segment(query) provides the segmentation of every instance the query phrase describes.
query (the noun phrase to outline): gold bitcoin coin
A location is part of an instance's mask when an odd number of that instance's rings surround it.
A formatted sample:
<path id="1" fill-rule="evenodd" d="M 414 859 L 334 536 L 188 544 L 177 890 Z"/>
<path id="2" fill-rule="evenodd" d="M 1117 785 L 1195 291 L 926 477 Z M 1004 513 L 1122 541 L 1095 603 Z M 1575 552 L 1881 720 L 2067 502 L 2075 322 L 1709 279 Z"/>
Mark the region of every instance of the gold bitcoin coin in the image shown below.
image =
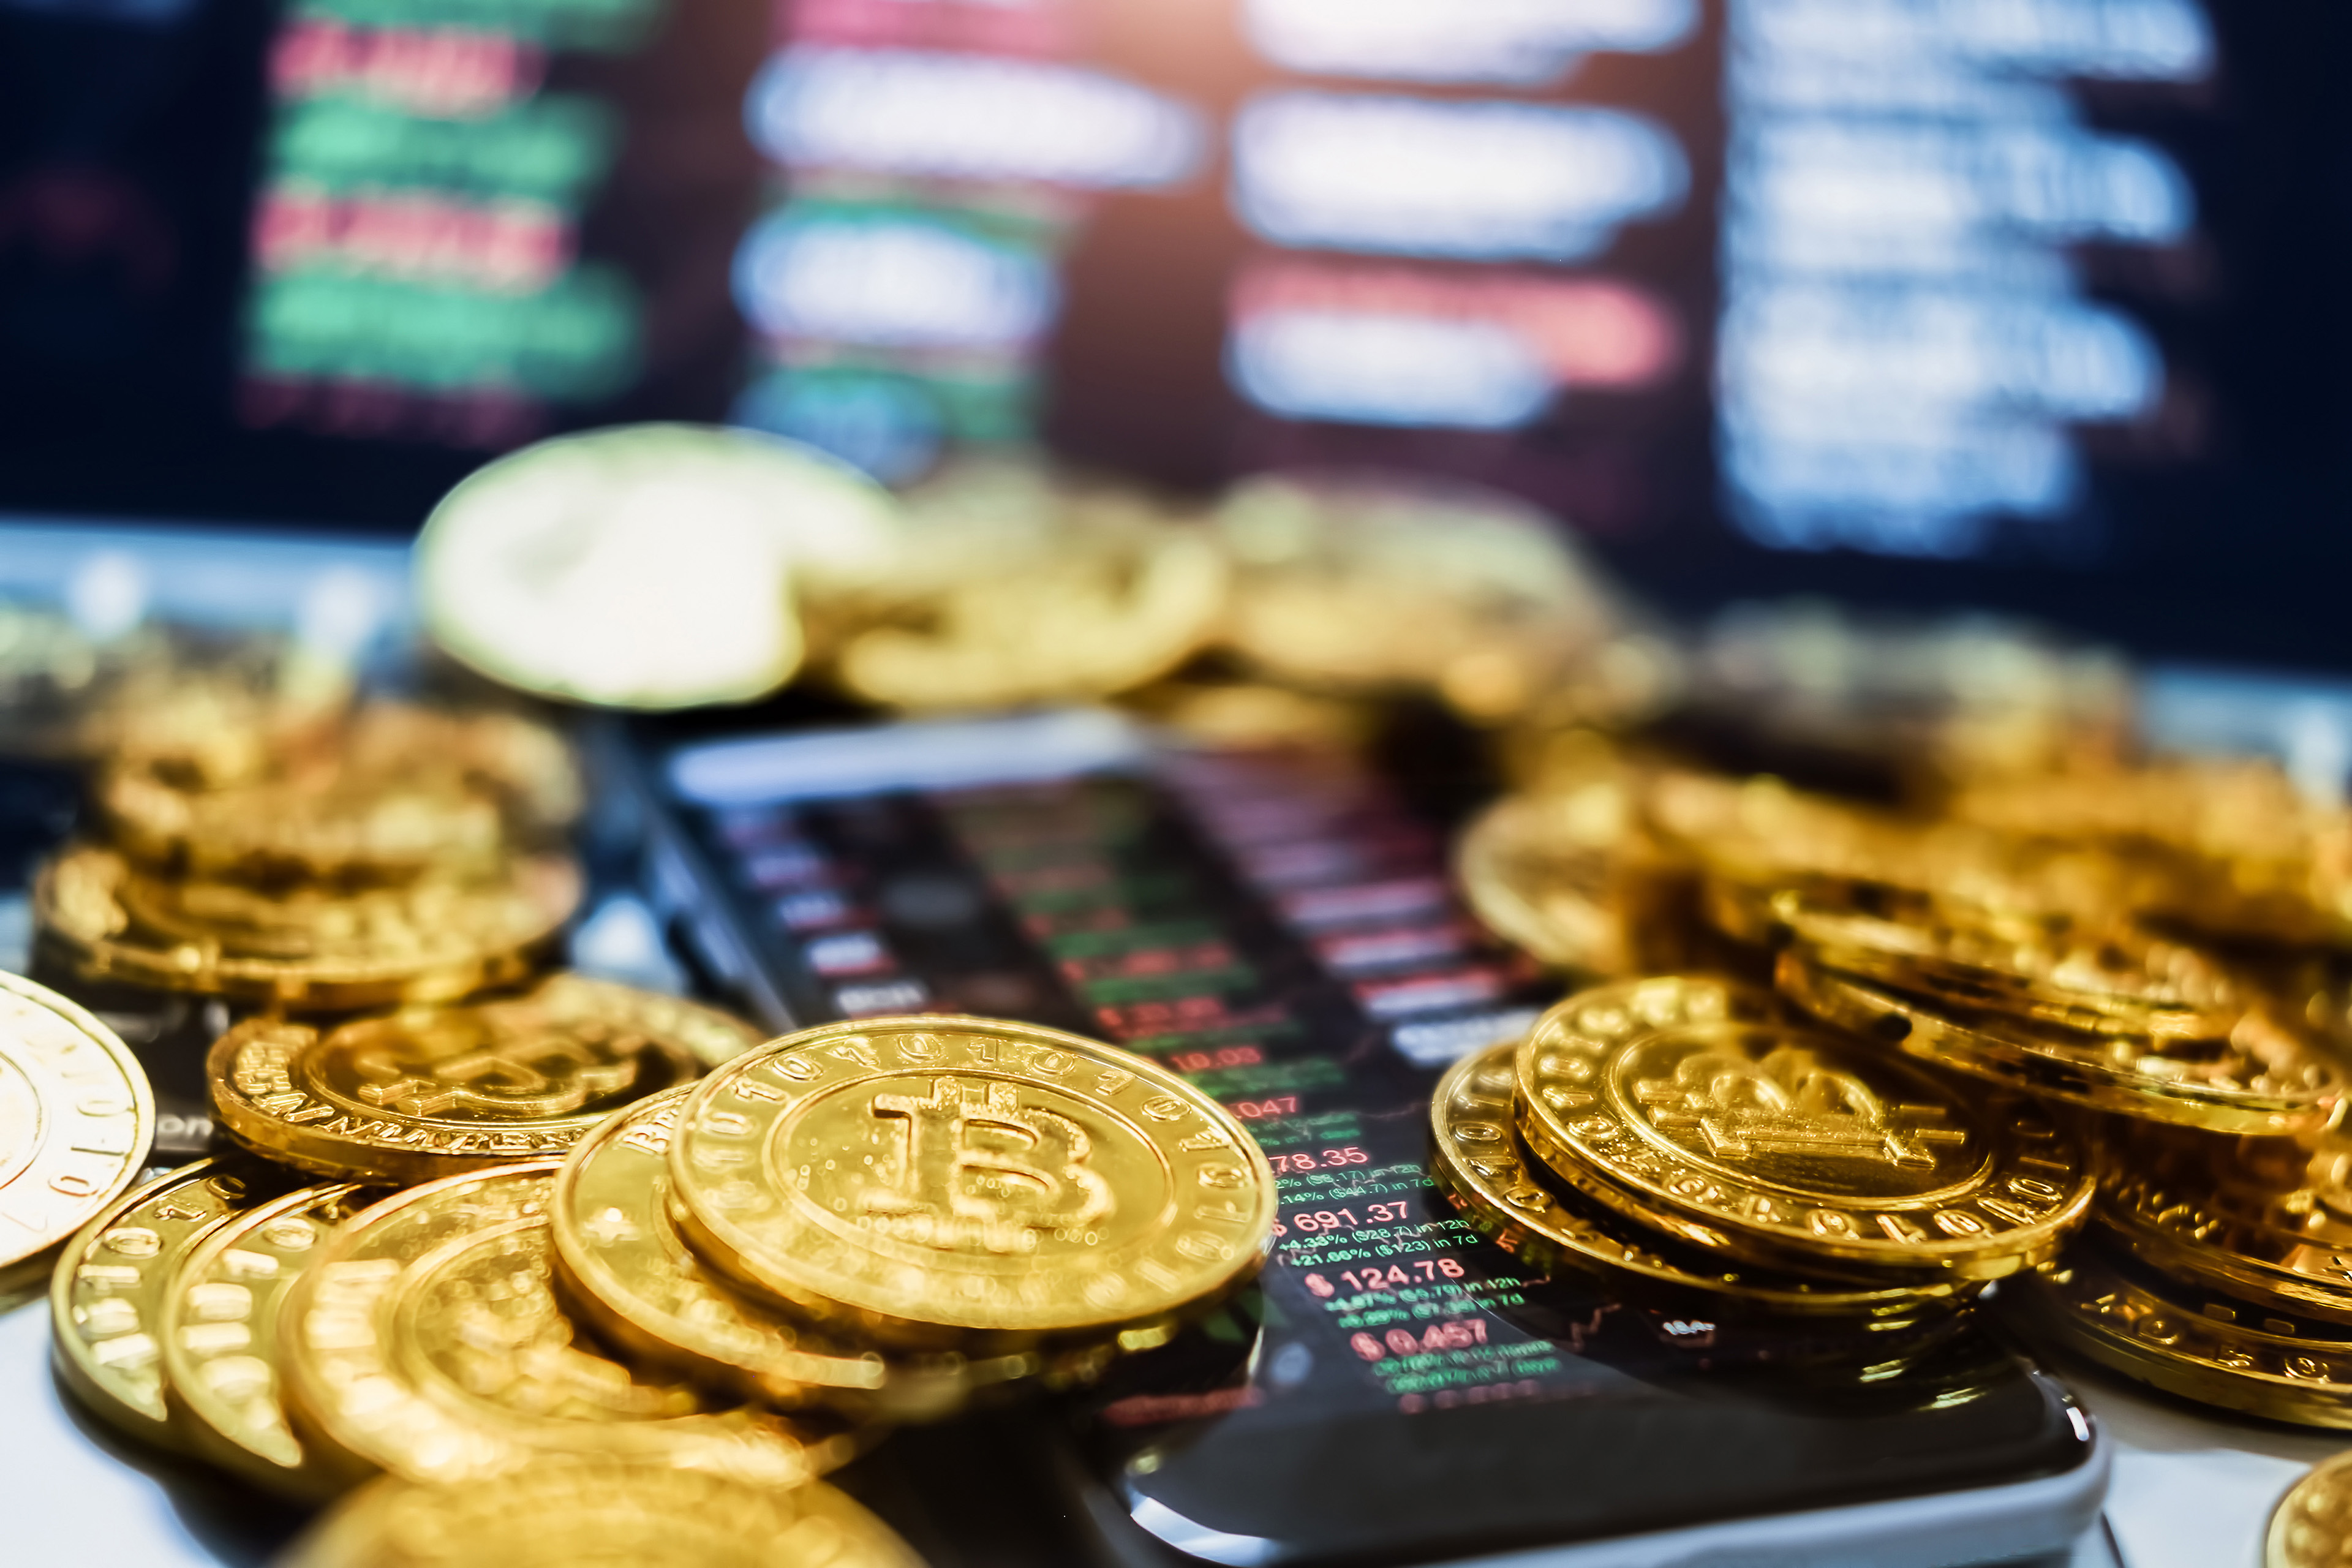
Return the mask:
<path id="1" fill-rule="evenodd" d="M 67 1246 L 51 1278 L 50 1302 L 57 1365 L 85 1407 L 143 1441 L 169 1444 L 173 1438 L 165 1392 L 167 1376 L 161 1354 L 163 1315 L 171 1279 L 197 1240 L 284 1188 L 285 1175 L 256 1162 L 204 1160 L 136 1188 L 85 1226 Z"/>
<path id="2" fill-rule="evenodd" d="M 1638 820 L 1634 780 L 1629 772 L 1538 795 L 1505 797 L 1473 822 L 1459 840 L 1455 859 L 1456 880 L 1473 911 L 1488 928 L 1546 963 L 1592 976 L 1654 972 L 1685 960 L 1688 881 L 1649 839 Z"/>
<path id="3" fill-rule="evenodd" d="M 1439 1186 L 1471 1224 L 1513 1255 L 1548 1274 L 1580 1276 L 1615 1296 L 1678 1300 L 1706 1320 L 1768 1314 L 1842 1321 L 1863 1335 L 1904 1331 L 1926 1319 L 1948 1317 L 1973 1291 L 1952 1282 L 1864 1287 L 1730 1265 L 1717 1252 L 1678 1247 L 1595 1205 L 1590 1208 L 1553 1190 L 1526 1165 L 1513 1125 L 1516 1045 L 1507 1044 L 1465 1058 L 1447 1072 L 1432 1096 L 1433 1171 Z"/>
<path id="4" fill-rule="evenodd" d="M 16 1275 L 108 1208 L 129 1189 L 144 1163 L 154 1134 L 154 1101 L 146 1074 L 116 1035 L 89 1013 L 46 987 L 0 972 L 0 1283 L 14 1285 Z"/>
<path id="5" fill-rule="evenodd" d="M 688 1003 L 577 975 L 558 974 L 520 994 L 367 1016 L 330 1026 L 257 1016 L 232 1028 L 214 1044 L 207 1061 L 216 1121 L 231 1137 L 272 1159 L 327 1176 L 408 1184 L 464 1170 L 562 1154 L 614 1109 L 692 1079 L 700 1070 L 698 1048 L 718 1057 L 750 1041 L 749 1026 Z"/>
<path id="6" fill-rule="evenodd" d="M 1024 1025 L 967 1017 L 921 1016 L 826 1026 L 780 1039 L 715 1071 L 688 1100 L 668 1152 L 681 1228 L 700 1254 L 734 1275 L 819 1317 L 853 1324 L 893 1344 L 993 1353 L 1055 1339 L 1099 1341 L 1117 1335 L 1132 1349 L 1160 1342 L 1185 1316 L 1204 1311 L 1255 1275 L 1270 1247 L 1276 1191 L 1267 1160 L 1245 1130 L 1221 1106 L 1154 1063 L 1080 1037 Z"/>
<path id="7" fill-rule="evenodd" d="M 447 999 L 525 978 L 575 910 L 583 889 L 579 868 L 565 855 L 535 855 L 504 861 L 494 876 L 471 881 L 429 878 L 398 886 L 341 892 L 312 886 L 273 891 L 225 881 L 180 881 L 142 873 L 115 849 L 85 844 L 70 847 L 41 867 L 33 892 L 38 927 L 86 973 L 168 990 L 215 994 L 263 1005 L 335 1011 Z"/>
<path id="8" fill-rule="evenodd" d="M 1722 981 L 1666 978 L 1621 984 L 1572 996 L 1546 1013 L 1517 1048 L 1518 1126 L 1531 1150 L 1577 1189 L 1641 1223 L 1672 1215 L 1682 1237 L 1767 1266 L 1958 1279 L 1994 1279 L 2048 1258 L 2087 1215 L 2094 1183 L 2077 1145 L 2044 1111 L 2019 1096 L 1971 1093 L 1900 1058 L 1844 1037 L 1739 1017 Z M 1649 1022 L 1680 1011 L 1680 1022 Z"/>
<path id="9" fill-rule="evenodd" d="M 2352 1326 L 2352 1143 L 2330 1131 L 2298 1140 L 2231 1139 L 2152 1123 L 2113 1121 L 2100 1131 L 2096 1153 L 2100 1186 L 2093 1221 L 2111 1242 L 2171 1277 L 2294 1313 Z"/>
<path id="10" fill-rule="evenodd" d="M 2273 1419 L 2331 1427 L 2352 1427 L 2352 1335 L 2253 1305 L 2212 1296 L 2084 1245 L 2004 1290 L 2023 1325 L 2131 1378 L 2199 1402 Z"/>
<path id="11" fill-rule="evenodd" d="M 437 644 L 460 661 L 509 686 L 577 702 L 650 710 L 751 700 L 784 684 L 800 666 L 803 642 L 793 590 L 865 581 L 892 566 L 898 514 L 890 496 L 866 477 L 815 450 L 751 431 L 667 424 L 613 426 L 542 441 L 477 469 L 437 504 L 415 544 L 415 590 L 423 621 Z"/>
<path id="12" fill-rule="evenodd" d="M 786 1490 L 747 1485 L 704 1470 L 659 1468 L 613 1458 L 584 1458 L 543 1463 L 489 1480 L 426 1488 L 388 1478 L 367 1486 L 331 1511 L 291 1547 L 279 1568 L 580 1568 L 586 1564 L 627 1564 L 631 1568 L 923 1568 L 921 1562 L 888 1527 L 833 1486 L 814 1482 Z"/>
<path id="13" fill-rule="evenodd" d="M 443 1178 L 384 1200 L 341 1226 L 294 1286 L 284 1305 L 280 1350 L 297 1437 L 323 1470 L 351 1474 L 371 1466 L 424 1483 L 477 1480 L 566 1455 L 634 1456 L 640 1463 L 715 1469 L 767 1486 L 793 1487 L 852 1457 L 853 1444 L 843 1433 L 818 1433 L 740 1404 L 713 1403 L 676 1376 L 615 1361 L 572 1325 L 551 1288 L 548 1214 L 556 1163 L 541 1162 Z"/>
<path id="14" fill-rule="evenodd" d="M 2352 1558 L 2352 1456 L 2339 1456 L 2317 1465 L 2284 1494 L 2273 1510 L 2265 1537 L 2264 1568 L 2338 1568 Z"/>
<path id="15" fill-rule="evenodd" d="M 293 1284 L 318 1256 L 335 1227 L 387 1192 L 352 1183 L 299 1188 L 220 1223 L 186 1252 L 162 1295 L 158 1339 L 163 1373 L 163 1392 L 176 1429 L 195 1451 L 270 1489 L 300 1498 L 322 1495 L 332 1489 L 306 1458 L 286 1419 L 279 1373 L 278 1328 L 283 1305 Z"/>
<path id="16" fill-rule="evenodd" d="M 885 1356 L 809 1326 L 710 1276 L 684 1243 L 669 1213 L 667 1152 L 688 1088 L 681 1087 L 614 1113 L 574 1148 L 558 1175 L 552 1208 L 555 1258 L 568 1303 L 612 1344 L 788 1407 L 817 1401 L 862 1419 L 929 1420 L 953 1415 L 979 1390 L 1048 1371 L 1048 1360 L 1034 1352 L 971 1358 L 959 1353 Z"/>
<path id="17" fill-rule="evenodd" d="M 2126 1115 L 2222 1132 L 2284 1136 L 2314 1130 L 2327 1122 L 2343 1093 L 2343 1076 L 2301 1032 L 2273 1008 L 2258 1004 L 2235 1014 L 2225 1033 L 2208 1029 L 2189 1035 L 2110 1034 L 1989 1006 L 1971 1006 L 1856 977 L 1794 949 L 1780 953 L 1775 973 L 1780 988 L 1808 1011 L 1827 1021 L 1896 1046 L 1910 1055 L 2041 1096 Z"/>

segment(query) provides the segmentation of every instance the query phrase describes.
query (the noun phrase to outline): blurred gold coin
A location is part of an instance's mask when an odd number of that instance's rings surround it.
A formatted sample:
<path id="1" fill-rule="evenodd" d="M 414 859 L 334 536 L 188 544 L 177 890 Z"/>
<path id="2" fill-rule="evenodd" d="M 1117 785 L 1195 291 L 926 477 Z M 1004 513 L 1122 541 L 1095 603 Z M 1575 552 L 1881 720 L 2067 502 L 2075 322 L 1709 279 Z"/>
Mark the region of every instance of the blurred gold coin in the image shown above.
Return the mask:
<path id="1" fill-rule="evenodd" d="M 1038 468 L 1003 461 L 965 461 L 909 491 L 899 556 L 859 592 L 814 609 L 812 622 L 828 646 L 832 678 L 855 696 L 889 706 L 920 710 L 994 707 L 1097 697 L 1134 688 L 1174 669 L 1206 643 L 1226 605 L 1228 564 L 1209 531 L 1133 490 L 1067 485 Z"/>
<path id="2" fill-rule="evenodd" d="M 1658 657 L 1622 647 L 1621 614 L 1557 521 L 1508 495 L 1470 485 L 1366 472 L 1264 477 L 1234 488 L 1220 507 L 1216 525 L 1237 570 L 1223 637 L 1245 660 L 1276 678 L 1314 687 L 1364 690 L 1419 689 L 1434 692 L 1478 721 L 1506 719 L 1567 688 L 1588 688 L 1601 709 L 1643 706 L 1665 674 L 1647 667 Z M 1640 668 L 1613 672 L 1611 653 Z"/>
<path id="3" fill-rule="evenodd" d="M 92 791 L 110 840 L 135 858 L 174 875 L 278 881 L 305 879 L 383 880 L 488 868 L 511 841 L 539 842 L 577 816 L 582 795 L 577 771 L 562 740 L 544 727 L 509 713 L 447 711 L 379 701 L 299 742 L 215 759 L 190 755 L 182 748 L 120 752 L 100 773 Z"/>
<path id="4" fill-rule="evenodd" d="M 1948 993 L 1956 1001 L 2095 1031 L 2196 1039 L 2226 1029 L 2254 998 L 2250 985 L 2207 952 L 2119 923 L 2084 921 L 2059 911 L 2001 910 L 1900 888 L 1850 882 L 1785 889 L 1771 897 L 1772 914 L 1794 945 L 1839 970 L 1933 995 Z"/>
<path id="5" fill-rule="evenodd" d="M 40 868 L 32 895 L 36 920 L 74 963 L 94 977 L 304 1010 L 334 1011 L 449 998 L 525 977 L 575 910 L 583 889 L 578 866 L 565 855 L 537 855 L 514 858 L 486 878 L 461 881 L 429 878 L 399 886 L 341 892 L 309 887 L 274 892 L 231 882 L 173 880 L 141 872 L 115 849 L 83 843 L 68 847 Z"/>
<path id="6" fill-rule="evenodd" d="M 1530 1149 L 1572 1186 L 1640 1223 L 1672 1222 L 1682 1237 L 1767 1266 L 1900 1279 L 1992 1279 L 2049 1258 L 2086 1216 L 2094 1184 L 2082 1152 L 2043 1110 L 2020 1097 L 1974 1093 L 1863 1041 L 1759 1019 L 1720 980 L 1666 977 L 1621 984 L 1574 995 L 1546 1013 L 1517 1048 L 1518 1125 Z"/>
<path id="7" fill-rule="evenodd" d="M 551 1211 L 556 1265 L 570 1304 L 611 1343 L 780 1405 L 823 1403 L 860 1418 L 924 1421 L 955 1414 L 975 1391 L 1045 1371 L 1045 1359 L 1032 1352 L 976 1358 L 956 1353 L 885 1356 L 827 1334 L 710 1276 L 679 1236 L 668 1210 L 667 1151 L 688 1087 L 681 1087 L 614 1113 L 573 1148 L 558 1176 Z"/>
<path id="8" fill-rule="evenodd" d="M 322 1469 L 351 1475 L 373 1466 L 418 1482 L 448 1484 L 528 1469 L 551 1458 L 583 1455 L 634 1458 L 643 1466 L 710 1468 L 766 1487 L 793 1487 L 851 1457 L 850 1442 L 839 1434 L 821 1436 L 741 1405 L 713 1404 L 674 1375 L 614 1360 L 572 1326 L 551 1289 L 548 1215 L 555 1163 L 542 1162 L 442 1178 L 381 1202 L 339 1228 L 284 1302 L 281 1352 L 297 1436 Z"/>
<path id="9" fill-rule="evenodd" d="M 2267 759 L 2203 757 L 1978 780 L 1954 793 L 1945 808 L 1957 818 L 2011 833 L 2048 837 L 2172 867 L 2170 884 L 2153 884 L 2137 908 L 2175 928 L 2224 939 L 2340 945 L 2352 931 L 2352 813 L 2305 798 L 2277 763 Z"/>
<path id="10" fill-rule="evenodd" d="M 1688 956 L 1684 940 L 1685 879 L 1655 847 L 1640 823 L 1633 779 L 1605 776 L 1545 794 L 1505 796 L 1471 823 L 1457 842 L 1455 877 L 1472 910 L 1492 931 L 1546 963 L 1588 975 L 1619 975 L 1671 967 Z"/>
<path id="11" fill-rule="evenodd" d="M 882 1522 L 834 1487 L 815 1482 L 787 1489 L 751 1485 L 701 1470 L 659 1468 L 613 1457 L 548 1461 L 493 1479 L 428 1488 L 388 1478 L 364 1488 L 324 1517 L 289 1549 L 279 1568 L 579 1568 L 587 1564 L 628 1564 L 632 1568 L 923 1568 L 919 1559 Z"/>
<path id="12" fill-rule="evenodd" d="M 799 668 L 804 639 L 793 599 L 796 583 L 864 582 L 890 563 L 897 513 L 889 496 L 864 476 L 811 448 L 747 431 L 657 423 L 617 427 L 545 440 L 484 467 L 456 487 L 429 516 L 415 548 L 416 593 L 427 631 L 455 658 L 506 685 L 573 701 L 647 710 L 751 700 L 780 687 Z"/>
<path id="13" fill-rule="evenodd" d="M 1462 1058 L 1443 1078 L 1432 1098 L 1433 1171 L 1438 1184 L 1472 1226 L 1522 1260 L 1549 1274 L 1569 1274 L 1591 1281 L 1614 1297 L 1678 1300 L 1704 1318 L 1767 1314 L 1841 1321 L 1863 1336 L 1912 1328 L 1925 1319 L 1948 1317 L 1971 1292 L 1953 1282 L 1859 1286 L 1742 1267 L 1701 1248 L 1682 1247 L 1597 1205 L 1588 1208 L 1550 1189 L 1524 1162 L 1513 1124 L 1516 1045 L 1507 1044 Z"/>
<path id="14" fill-rule="evenodd" d="M 1789 935 L 1777 900 L 1796 892 L 1842 898 L 1858 885 L 1876 896 L 1933 898 L 2010 916 L 2066 915 L 2085 921 L 2116 921 L 2132 911 L 2173 896 L 2177 868 L 2093 845 L 2009 835 L 1978 824 L 1925 816 L 1791 789 L 1776 777 L 1737 778 L 1670 768 L 1651 780 L 1643 799 L 1649 823 L 1664 840 L 1695 859 L 1706 873 L 1703 906 L 1711 923 L 1745 942 L 1776 946 Z"/>
<path id="15" fill-rule="evenodd" d="M 1308 749 L 1352 752 L 1364 748 L 1381 729 L 1385 711 L 1372 700 L 1303 692 L 1263 681 L 1196 680 L 1172 677 L 1119 695 L 1120 706 L 1191 742 L 1213 750 Z"/>
<path id="16" fill-rule="evenodd" d="M 2109 1241 L 2174 1278 L 2287 1311 L 2352 1326 L 2352 1142 L 2326 1131 L 2301 1140 L 2229 1138 L 2154 1123 L 2109 1119 L 2098 1135 L 2099 1192 L 2093 1220 Z"/>
<path id="17" fill-rule="evenodd" d="M 1780 989 L 1812 1015 L 1920 1058 L 2027 1092 L 2134 1117 L 2231 1133 L 2289 1135 L 2326 1124 L 2343 1092 L 2343 1077 L 2278 1010 L 2259 1004 L 2228 1015 L 2226 1027 L 2168 1034 L 2115 1032 L 2019 1013 L 1991 1004 L 1995 991 L 1965 1006 L 1949 998 L 1966 994 L 1948 980 L 1937 994 L 1863 980 L 1793 948 L 1780 955 L 1775 973 Z M 2115 1021 L 2111 1011 L 2081 1019 L 2084 1026 Z"/>
<path id="18" fill-rule="evenodd" d="M 1204 1312 L 1255 1274 L 1271 1244 L 1276 1189 L 1266 1157 L 1227 1110 L 1158 1064 L 1084 1037 L 1016 1023 L 958 1016 L 911 1016 L 825 1026 L 779 1039 L 716 1070 L 688 1100 L 668 1153 L 682 1231 L 705 1259 L 809 1312 L 905 1347 L 992 1353 L 1055 1340 L 1157 1344 L 1188 1316 Z"/>
<path id="19" fill-rule="evenodd" d="M 2264 1568 L 2338 1568 L 2352 1558 L 2352 1456 L 2337 1456 L 2313 1468 L 2284 1494 L 2273 1510 L 2265 1537 Z"/>
<path id="20" fill-rule="evenodd" d="M 263 1016 L 236 1026 L 214 1044 L 207 1059 L 216 1120 L 226 1134 L 269 1158 L 327 1176 L 404 1184 L 467 1170 L 562 1154 L 614 1109 L 686 1082 L 701 1071 L 698 1047 L 716 1057 L 745 1047 L 755 1036 L 750 1026 L 690 1003 L 579 975 L 556 974 L 523 992 L 317 1025 Z"/>
<path id="21" fill-rule="evenodd" d="M 142 1441 L 173 1444 L 161 1348 L 169 1284 L 183 1261 L 205 1236 L 282 1190 L 286 1175 L 257 1162 L 203 1160 L 171 1173 L 128 1194 L 78 1233 L 63 1251 L 51 1279 L 50 1307 L 57 1365 L 86 1408 Z"/>
<path id="22" fill-rule="evenodd" d="M 1769 898 L 1785 888 L 1864 877 L 1906 887 L 1933 882 L 1947 871 L 1946 860 L 1973 858 L 1973 847 L 1937 843 L 1931 824 L 1840 799 L 1794 791 L 1774 777 L 1742 779 L 1671 767 L 1648 779 L 1642 797 L 1646 819 L 1664 842 L 1688 856 L 1706 871 L 1706 916 L 1719 929 L 1742 942 L 1768 945 L 1779 940 Z"/>
<path id="23" fill-rule="evenodd" d="M 2330 1427 L 2352 1427 L 2352 1334 L 2210 1294 L 2109 1256 L 2098 1247 L 2084 1245 L 2003 1290 L 2025 1326 L 2133 1379 L 2198 1402 L 2273 1419 Z"/>
<path id="24" fill-rule="evenodd" d="M 386 1191 L 347 1183 L 301 1188 L 232 1216 L 187 1249 L 162 1295 L 159 1329 L 164 1393 L 176 1428 L 200 1454 L 272 1490 L 301 1498 L 322 1495 L 333 1488 L 306 1458 L 287 1421 L 282 1398 L 278 1329 L 281 1309 L 294 1283 L 320 1255 L 334 1228 Z"/>
<path id="25" fill-rule="evenodd" d="M 2002 778 L 2119 754 L 2130 744 L 2136 681 L 2120 651 L 2070 641 L 2028 624 L 1976 616 L 1916 617 L 1810 598 L 1734 604 L 1712 619 L 1696 651 L 1702 704 L 1743 722 L 1816 749 L 1885 761 L 1920 785 L 1948 789 L 1952 782 Z"/>
<path id="26" fill-rule="evenodd" d="M 228 636 L 146 622 L 106 637 L 93 636 L 60 612 L 20 605 L 0 605 L 0 750 L 78 761 L 96 761 L 133 746 L 150 753 L 167 752 L 193 760 L 253 752 L 305 740 L 339 718 L 352 696 L 352 672 L 343 661 L 299 642 L 246 632 Z"/>
<path id="27" fill-rule="evenodd" d="M 0 1281 L 15 1282 L 10 1277 L 106 1211 L 131 1187 L 146 1158 L 154 1135 L 153 1098 L 145 1072 L 116 1035 L 88 1012 L 57 993 L 15 975 L 0 972 Z"/>

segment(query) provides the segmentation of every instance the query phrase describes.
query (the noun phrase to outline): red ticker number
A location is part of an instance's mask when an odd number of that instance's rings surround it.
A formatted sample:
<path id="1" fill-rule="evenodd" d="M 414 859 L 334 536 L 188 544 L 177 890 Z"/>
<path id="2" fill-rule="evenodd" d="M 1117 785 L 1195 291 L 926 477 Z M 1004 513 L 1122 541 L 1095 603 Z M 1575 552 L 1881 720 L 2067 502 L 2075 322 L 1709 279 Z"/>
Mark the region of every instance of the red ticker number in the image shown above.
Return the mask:
<path id="1" fill-rule="evenodd" d="M 1366 1362 L 1378 1362 L 1391 1355 L 1406 1356 L 1440 1351 L 1465 1349 L 1486 1343 L 1486 1327 L 1483 1319 L 1448 1321 L 1433 1324 L 1418 1335 L 1405 1328 L 1391 1328 L 1376 1339 L 1370 1332 L 1357 1332 L 1350 1338 L 1350 1346 Z"/>
<path id="2" fill-rule="evenodd" d="M 1359 1146 L 1349 1145 L 1322 1151 L 1318 1153 L 1278 1153 L 1268 1156 L 1276 1175 L 1370 1163 L 1370 1153 Z"/>

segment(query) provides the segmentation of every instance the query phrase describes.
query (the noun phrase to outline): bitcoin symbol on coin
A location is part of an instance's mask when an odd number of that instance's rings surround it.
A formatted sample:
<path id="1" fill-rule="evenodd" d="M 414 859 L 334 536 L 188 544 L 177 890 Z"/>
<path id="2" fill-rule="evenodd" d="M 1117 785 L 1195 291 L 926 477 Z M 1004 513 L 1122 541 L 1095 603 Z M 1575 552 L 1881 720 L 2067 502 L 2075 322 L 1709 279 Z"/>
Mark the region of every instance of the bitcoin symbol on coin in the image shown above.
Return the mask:
<path id="1" fill-rule="evenodd" d="M 443 1055 L 432 1052 L 434 1045 L 460 1045 L 470 1031 L 427 1031 L 414 1037 L 427 1059 L 420 1062 L 406 1040 L 354 1054 L 352 1067 L 363 1081 L 355 1092 L 362 1100 L 413 1115 L 439 1115 L 454 1110 L 515 1117 L 559 1116 L 577 1111 L 596 1097 L 626 1089 L 636 1080 L 644 1038 L 632 1033 L 575 1028 L 510 1034 L 492 1027 L 488 1042 Z"/>
<path id="2" fill-rule="evenodd" d="M 1697 1132 L 1716 1157 L 1778 1153 L 1864 1161 L 1928 1170 L 1938 1164 L 1937 1146 L 1957 1146 L 1967 1142 L 1963 1131 L 1927 1124 L 1944 1119 L 1940 1107 L 1887 1104 L 1853 1075 L 1830 1068 L 1802 1047 L 1782 1047 L 1757 1060 L 1731 1052 L 1706 1052 L 1683 1058 L 1671 1078 L 1646 1079 L 1634 1085 L 1634 1098 L 1648 1109 L 1654 1125 L 1669 1135 Z"/>
<path id="3" fill-rule="evenodd" d="M 929 1098 L 881 1092 L 871 1100 L 872 1113 L 896 1130 L 898 1148 L 883 1180 L 863 1194 L 866 1212 L 905 1238 L 951 1248 L 973 1247 L 1005 1254 L 1034 1248 L 1038 1232 L 1076 1232 L 1107 1218 L 1115 1207 L 1110 1184 L 1088 1165 L 1092 1142 L 1071 1118 L 1021 1102 L 1017 1085 L 940 1078 Z"/>

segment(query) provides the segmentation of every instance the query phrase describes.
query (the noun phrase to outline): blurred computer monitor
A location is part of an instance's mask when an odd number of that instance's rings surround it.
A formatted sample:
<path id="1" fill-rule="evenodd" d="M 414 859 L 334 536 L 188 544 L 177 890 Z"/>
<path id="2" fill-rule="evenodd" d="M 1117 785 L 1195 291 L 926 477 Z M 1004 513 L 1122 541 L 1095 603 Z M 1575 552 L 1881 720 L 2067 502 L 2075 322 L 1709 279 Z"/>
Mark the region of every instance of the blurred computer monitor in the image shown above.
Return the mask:
<path id="1" fill-rule="evenodd" d="M 546 432 L 624 419 L 730 420 L 811 440 L 896 481 L 961 448 L 1043 444 L 1072 460 L 1198 493 L 1263 468 L 1379 465 L 1471 478 L 1546 504 L 1670 606 L 1812 588 L 1889 602 L 2006 606 L 2168 653 L 2352 664 L 2341 598 L 2347 463 L 2344 289 L 2352 13 L 2175 0 L 0 0 L 0 510 L 406 531 L 471 466 Z"/>

